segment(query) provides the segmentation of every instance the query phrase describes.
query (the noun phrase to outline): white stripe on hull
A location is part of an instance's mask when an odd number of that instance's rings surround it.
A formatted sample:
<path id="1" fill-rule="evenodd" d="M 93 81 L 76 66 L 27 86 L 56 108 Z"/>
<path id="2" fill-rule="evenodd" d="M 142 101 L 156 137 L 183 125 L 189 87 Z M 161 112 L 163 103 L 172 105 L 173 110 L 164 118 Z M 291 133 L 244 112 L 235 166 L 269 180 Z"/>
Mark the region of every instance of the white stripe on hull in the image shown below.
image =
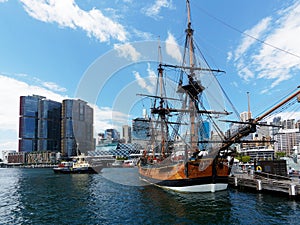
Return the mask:
<path id="1" fill-rule="evenodd" d="M 196 185 L 179 187 L 163 186 L 153 183 L 150 184 L 152 184 L 154 185 L 162 188 L 180 192 L 201 192 L 211 192 L 222 191 L 227 189 L 228 185 L 227 183 L 216 183 Z M 150 182 L 145 179 L 141 179 L 148 183 L 150 183 Z"/>
<path id="2" fill-rule="evenodd" d="M 216 184 L 206 184 L 196 185 L 190 186 L 178 187 L 160 186 L 163 188 L 169 189 L 174 191 L 183 192 L 211 192 L 222 191 L 227 189 L 228 184 L 224 183 L 218 183 Z"/>

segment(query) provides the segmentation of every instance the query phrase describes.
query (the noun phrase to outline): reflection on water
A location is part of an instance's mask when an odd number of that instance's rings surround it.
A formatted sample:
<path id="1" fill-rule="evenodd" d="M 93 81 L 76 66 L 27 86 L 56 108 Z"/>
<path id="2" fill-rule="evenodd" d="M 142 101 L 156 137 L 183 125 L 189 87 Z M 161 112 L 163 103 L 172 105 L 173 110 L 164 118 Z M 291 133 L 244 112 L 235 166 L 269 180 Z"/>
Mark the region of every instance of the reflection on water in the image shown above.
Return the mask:
<path id="1" fill-rule="evenodd" d="M 131 168 L 106 168 L 102 169 L 101 174 L 101 176 L 108 180 L 112 181 L 112 182 L 124 185 L 135 186 L 142 186 L 147 185 L 147 184 L 139 179 L 138 170 L 138 168 L 137 167 L 133 167 Z"/>
<path id="2" fill-rule="evenodd" d="M 169 223 L 174 224 L 213 224 L 217 223 L 224 224 L 231 224 L 230 219 L 230 214 L 231 206 L 229 197 L 229 193 L 226 191 L 214 193 L 203 193 L 199 194 L 193 193 L 180 193 L 161 189 L 155 187 L 149 186 L 140 191 L 142 192 L 145 204 L 151 209 L 151 208 L 156 211 L 153 214 L 159 222 L 161 224 Z"/>
<path id="3" fill-rule="evenodd" d="M 89 197 L 89 176 L 84 174 L 76 176 L 61 176 L 55 175 L 50 169 L 5 169 L 7 173 L 1 173 L 4 171 L 0 171 L 1 175 L 0 174 L 1 189 L 4 190 L 5 196 L 1 196 L 1 211 L 0 213 L 1 219 L 7 223 L 15 224 L 22 223 L 40 224 L 41 220 L 45 224 L 51 224 L 51 221 L 63 220 L 67 225 L 67 221 L 73 222 L 72 215 L 74 213 L 81 214 L 81 208 L 86 205 L 85 200 L 87 195 Z"/>
<path id="4" fill-rule="evenodd" d="M 101 174 L 75 174 L 71 175 L 65 174 L 54 174 L 51 169 L 0 169 L 0 224 L 111 224 L 298 224 L 300 216 L 299 202 L 264 194 L 256 194 L 231 190 L 213 193 L 180 193 L 164 190 L 154 186 L 139 185 L 139 180 L 134 169 L 112 170 L 105 171 Z"/>
<path id="5" fill-rule="evenodd" d="M 22 210 L 22 205 L 20 204 L 19 181 L 22 177 L 23 172 L 17 169 L 11 169 L 10 173 L 9 174 L 5 173 L 7 169 L 0 169 L 0 218 L 4 218 L 7 223 L 19 223 L 19 218 L 15 218 L 15 214 Z"/>

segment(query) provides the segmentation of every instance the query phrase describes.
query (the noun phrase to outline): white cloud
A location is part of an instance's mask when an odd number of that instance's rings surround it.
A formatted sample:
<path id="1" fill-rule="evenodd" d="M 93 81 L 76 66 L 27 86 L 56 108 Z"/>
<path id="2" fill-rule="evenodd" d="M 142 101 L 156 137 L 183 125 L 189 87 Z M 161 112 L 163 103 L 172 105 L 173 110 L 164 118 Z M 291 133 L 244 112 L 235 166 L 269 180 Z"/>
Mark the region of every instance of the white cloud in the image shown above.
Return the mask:
<path id="1" fill-rule="evenodd" d="M 0 103 L 2 107 L 0 109 L 0 131 L 1 135 L 0 144 L 0 150 L 9 149 L 16 150 L 18 142 L 19 116 L 19 106 L 20 96 L 23 96 L 35 94 L 45 96 L 49 99 L 56 101 L 61 101 L 66 97 L 60 95 L 41 87 L 35 85 L 31 85 L 25 82 L 21 81 L 15 79 L 4 75 L 0 75 L 0 88 L 1 92 L 0 99 Z"/>
<path id="2" fill-rule="evenodd" d="M 2 75 L 0 75 L 0 87 L 1 91 L 0 100 L 0 104 L 4 107 L 1 107 L 0 122 L 0 129 L 16 130 L 18 128 L 19 108 L 19 100 L 20 96 L 23 96 L 35 94 L 45 96 L 50 99 L 56 101 L 62 101 L 65 97 L 43 88 L 38 86 L 28 84 L 24 82 Z"/>
<path id="3" fill-rule="evenodd" d="M 7 0 L 0 0 L 0 3 L 3 3 L 9 1 Z"/>
<path id="4" fill-rule="evenodd" d="M 235 60 L 238 60 L 251 46 L 253 44 L 257 41 L 251 37 L 254 37 L 258 39 L 261 37 L 261 36 L 266 30 L 271 21 L 271 19 L 272 18 L 268 17 L 262 20 L 256 25 L 252 28 L 243 32 L 250 36 L 245 36 L 236 50 L 234 54 L 235 56 Z"/>
<path id="5" fill-rule="evenodd" d="M 95 8 L 89 11 L 85 11 L 79 8 L 79 7 L 74 0 L 42 0 L 38 1 L 34 0 L 20 0 L 24 4 L 24 8 L 29 15 L 38 20 L 49 23 L 58 23 L 59 26 L 64 27 L 68 27 L 74 29 L 79 28 L 87 32 L 88 37 L 95 36 L 99 41 L 104 42 L 109 41 L 110 37 L 116 39 L 120 41 L 126 41 L 126 37 L 127 33 L 124 27 L 120 24 L 103 15 L 101 11 Z"/>
<path id="6" fill-rule="evenodd" d="M 56 84 L 52 82 L 43 82 L 43 86 L 53 91 L 58 92 L 66 92 L 67 89 L 59 86 L 59 85 Z"/>
<path id="7" fill-rule="evenodd" d="M 150 63 L 147 63 L 147 77 L 142 77 L 139 72 L 135 71 L 133 71 L 133 75 L 134 75 L 138 85 L 143 89 L 144 89 L 149 93 L 153 94 L 155 93 L 155 89 L 157 80 L 157 76 L 156 71 L 152 70 L 151 65 Z"/>
<path id="8" fill-rule="evenodd" d="M 147 40 L 153 40 L 152 34 L 148 32 L 140 31 L 134 28 L 132 28 L 132 33 L 138 37 L 142 40 L 144 41 Z"/>
<path id="9" fill-rule="evenodd" d="M 180 48 L 177 42 L 176 41 L 174 36 L 169 32 L 168 31 L 168 36 L 166 40 L 166 53 L 176 60 L 178 63 L 182 61 L 182 56 L 180 50 Z"/>
<path id="10" fill-rule="evenodd" d="M 144 89 L 147 89 L 147 84 L 145 80 L 143 79 L 139 73 L 140 72 L 134 71 L 133 72 L 133 73 L 135 77 L 135 78 L 137 81 L 139 86 Z"/>
<path id="11" fill-rule="evenodd" d="M 100 132 L 104 132 L 106 129 L 113 128 L 118 130 L 119 132 L 122 125 L 127 124 L 128 120 L 128 115 L 121 112 L 115 111 L 108 107 L 103 107 L 99 108 L 98 106 L 94 106 L 94 119 L 95 135 Z"/>
<path id="12" fill-rule="evenodd" d="M 238 83 L 234 81 L 230 83 L 232 84 L 231 85 L 235 86 L 233 87 L 238 87 Z"/>
<path id="13" fill-rule="evenodd" d="M 114 45 L 114 49 L 118 52 L 119 56 L 134 61 L 136 61 L 140 59 L 141 55 L 131 44 L 127 43 L 125 44 L 116 44 Z"/>
<path id="14" fill-rule="evenodd" d="M 228 61 L 232 60 L 233 54 L 232 52 L 228 52 L 227 55 L 227 61 Z"/>
<path id="15" fill-rule="evenodd" d="M 148 92 L 153 93 L 154 91 L 154 89 L 156 85 L 157 80 L 157 76 L 156 72 L 152 70 L 150 63 L 148 63 L 147 66 L 148 78 L 151 84 L 152 85 L 148 87 L 151 89 L 149 89 L 150 91 Z"/>
<path id="16" fill-rule="evenodd" d="M 299 36 L 300 32 L 300 3 L 296 0 L 292 5 L 284 10 L 278 12 L 273 18 L 269 17 L 262 19 L 257 25 L 245 32 L 246 33 L 263 41 L 257 41 L 249 36 L 245 37 L 235 51 L 233 59 L 240 76 L 247 81 L 255 79 L 263 79 L 268 81 L 268 88 L 262 91 L 263 94 L 267 89 L 271 89 L 281 84 L 282 82 L 290 79 L 297 75 L 296 72 L 300 70 L 300 66 L 299 62 L 300 54 Z"/>
<path id="17" fill-rule="evenodd" d="M 162 8 L 173 8 L 172 1 L 173 0 L 156 0 L 154 4 L 154 5 L 151 6 L 143 9 L 143 10 L 147 16 L 152 17 L 155 19 L 160 19 L 161 17 L 159 14 Z"/>

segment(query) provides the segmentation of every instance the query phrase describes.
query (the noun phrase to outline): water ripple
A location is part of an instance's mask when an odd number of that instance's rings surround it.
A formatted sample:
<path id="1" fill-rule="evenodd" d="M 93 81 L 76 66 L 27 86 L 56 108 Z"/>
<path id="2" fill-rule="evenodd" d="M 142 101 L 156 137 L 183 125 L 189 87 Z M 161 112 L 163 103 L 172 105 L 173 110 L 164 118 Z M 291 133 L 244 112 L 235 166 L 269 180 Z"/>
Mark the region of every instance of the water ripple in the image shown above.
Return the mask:
<path id="1" fill-rule="evenodd" d="M 89 175 L 85 174 L 73 175 L 62 175 L 54 174 L 51 169 L 0 169 L 0 224 L 35 224 L 39 225 L 48 224 L 92 224 L 168 224 L 287 224 L 296 224 L 300 217 L 300 209 L 299 202 L 267 195 L 242 192 L 231 190 L 215 193 L 195 194 L 179 193 L 168 191 L 152 186 L 144 186 L 136 185 L 138 181 L 135 176 L 130 178 L 132 170 L 124 179 L 124 173 L 118 175 L 117 171 L 109 171 L 104 174 Z M 119 175 L 125 182 L 117 182 Z M 110 179 L 113 173 L 115 179 Z"/>

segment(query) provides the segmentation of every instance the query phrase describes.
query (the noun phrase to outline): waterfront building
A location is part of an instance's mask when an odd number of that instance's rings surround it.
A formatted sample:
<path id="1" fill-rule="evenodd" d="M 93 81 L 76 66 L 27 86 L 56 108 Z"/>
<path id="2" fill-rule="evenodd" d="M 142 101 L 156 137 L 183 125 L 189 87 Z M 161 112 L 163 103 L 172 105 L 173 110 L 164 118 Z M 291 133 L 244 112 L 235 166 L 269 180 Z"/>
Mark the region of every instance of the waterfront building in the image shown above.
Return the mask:
<path id="1" fill-rule="evenodd" d="M 272 122 L 270 124 L 274 126 L 272 126 L 270 132 L 271 130 L 270 136 L 273 137 L 278 133 L 282 122 L 281 121 L 281 117 L 274 117 Z"/>
<path id="2" fill-rule="evenodd" d="M 17 152 L 18 151 L 12 150 L 3 150 L 2 153 L 2 159 L 4 164 L 7 164 L 8 162 L 8 158 L 9 154 L 13 154 Z"/>
<path id="3" fill-rule="evenodd" d="M 142 148 L 142 146 L 137 143 L 108 143 L 104 144 L 101 144 L 96 146 L 96 150 L 94 151 L 89 151 L 88 154 L 90 156 L 96 157 L 103 156 L 109 156 L 117 157 L 119 156 L 129 158 L 133 156 L 136 157 L 134 156 L 140 155 L 140 152 Z"/>
<path id="4" fill-rule="evenodd" d="M 60 127 L 61 107 L 61 103 L 46 99 L 45 97 L 36 95 L 30 96 L 20 96 L 20 107 L 19 130 L 19 152 L 30 152 L 45 151 L 49 151 L 60 152 Z"/>
<path id="5" fill-rule="evenodd" d="M 111 129 L 113 128 L 109 129 L 106 129 L 104 133 L 104 140 L 105 138 L 108 142 L 117 143 L 120 141 L 120 136 L 119 132 L 115 129 Z"/>
<path id="6" fill-rule="evenodd" d="M 240 154 L 247 156 L 250 156 L 251 160 L 252 161 L 257 160 L 255 161 L 264 160 L 273 160 L 274 158 L 274 152 L 275 152 L 273 148 L 270 148 L 266 146 L 258 146 L 256 147 L 252 147 L 244 148 L 240 150 Z"/>
<path id="7" fill-rule="evenodd" d="M 299 129 L 280 129 L 276 135 L 274 137 L 275 142 L 274 147 L 275 145 L 275 151 L 285 152 L 287 156 L 293 155 L 294 153 L 295 146 L 298 146 L 300 142 L 300 133 Z"/>
<path id="8" fill-rule="evenodd" d="M 39 101 L 45 98 L 45 97 L 35 95 L 31 96 L 21 96 L 20 99 L 20 108 L 19 129 L 19 152 L 30 152 L 37 151 L 37 147 L 38 121 L 38 109 Z"/>
<path id="9" fill-rule="evenodd" d="M 106 139 L 104 137 L 104 133 L 98 133 L 96 146 L 99 145 L 103 144 L 104 143 Z"/>
<path id="10" fill-rule="evenodd" d="M 62 156 L 69 157 L 73 156 L 77 154 L 77 149 L 81 153 L 87 154 L 87 152 L 95 149 L 93 134 L 93 109 L 85 101 L 79 100 L 69 99 L 65 99 L 62 103 L 62 109 L 61 132 L 61 137 L 62 141 L 61 144 L 61 148 Z"/>
<path id="11" fill-rule="evenodd" d="M 27 164 L 55 164 L 57 161 L 56 152 L 53 152 L 45 151 L 43 152 L 35 152 L 27 153 L 26 155 L 26 159 L 24 163 Z"/>
<path id="12" fill-rule="evenodd" d="M 26 158 L 27 152 L 11 152 L 13 153 L 8 153 L 7 158 L 8 165 L 9 164 L 14 164 L 18 165 L 25 164 L 26 162 Z"/>
<path id="13" fill-rule="evenodd" d="M 122 128 L 122 134 L 123 134 L 122 138 L 124 139 L 125 143 L 131 143 L 131 127 L 128 125 L 123 125 Z"/>
<path id="14" fill-rule="evenodd" d="M 295 129 L 295 119 L 286 119 L 288 120 L 284 120 L 282 123 L 283 128 L 286 129 Z"/>
<path id="15" fill-rule="evenodd" d="M 252 115 L 250 111 L 250 113 L 248 112 L 244 112 L 240 113 L 240 118 L 242 122 L 250 121 L 248 120 L 251 119 Z M 249 117 L 250 115 L 250 119 Z"/>
<path id="16" fill-rule="evenodd" d="M 300 129 L 300 120 L 297 120 L 295 124 L 295 128 L 296 128 Z"/>
<path id="17" fill-rule="evenodd" d="M 146 143 L 150 140 L 150 119 L 147 117 L 143 117 L 141 118 L 137 118 L 133 119 L 132 124 L 132 142 L 140 144 L 144 148 L 146 147 Z"/>
<path id="18" fill-rule="evenodd" d="M 61 127 L 61 104 L 62 103 L 54 101 L 45 99 L 39 102 L 38 115 L 38 146 L 37 150 L 42 152 L 46 151 L 53 152 L 60 152 L 61 148 L 60 149 L 61 143 L 61 137 L 60 133 Z"/>

